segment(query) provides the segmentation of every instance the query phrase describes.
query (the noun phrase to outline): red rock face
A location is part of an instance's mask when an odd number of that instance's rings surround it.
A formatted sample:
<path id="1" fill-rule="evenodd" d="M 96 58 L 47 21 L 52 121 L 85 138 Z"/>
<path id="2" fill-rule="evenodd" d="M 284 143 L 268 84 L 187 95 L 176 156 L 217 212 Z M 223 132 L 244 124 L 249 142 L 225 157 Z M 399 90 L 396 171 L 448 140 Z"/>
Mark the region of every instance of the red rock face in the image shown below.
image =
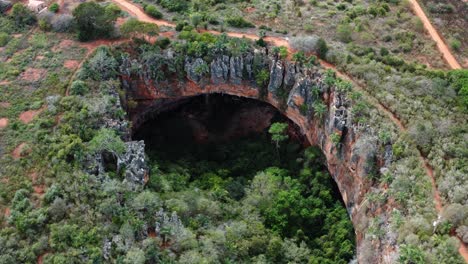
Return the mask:
<path id="1" fill-rule="evenodd" d="M 170 91 L 166 92 L 162 89 L 140 85 L 138 89 L 129 97 L 137 98 L 138 106 L 130 112 L 130 116 L 133 123 L 133 127 L 136 128 L 148 118 L 148 113 L 155 110 L 155 106 L 161 105 L 162 100 L 177 100 L 194 96 L 217 93 L 261 100 L 270 104 L 276 108 L 300 128 L 302 134 L 306 137 L 309 144 L 321 148 L 326 158 L 327 166 L 330 173 L 338 185 L 341 194 L 355 227 L 357 227 L 359 222 L 366 212 L 360 212 L 360 206 L 366 193 L 370 189 L 370 184 L 363 181 L 363 177 L 366 160 L 362 156 L 353 157 L 354 144 L 358 136 L 345 136 L 339 148 L 331 140 L 330 135 L 335 132 L 331 124 L 334 117 L 333 107 L 335 102 L 333 94 L 327 94 L 323 95 L 330 100 L 328 104 L 329 108 L 328 115 L 324 116 L 322 121 L 303 115 L 297 107 L 287 107 L 286 110 L 281 110 L 281 103 L 275 96 L 270 93 L 263 99 L 259 99 L 259 93 L 256 87 L 247 85 L 221 84 L 223 85 L 206 85 L 202 87 L 193 82 L 178 84 L 174 86 Z M 358 248 L 365 230 L 356 228 L 356 237 Z M 297 95 L 293 100 L 296 105 L 301 105 L 305 100 Z M 201 132 L 200 137 L 205 136 Z M 199 139 L 203 141 L 204 137 Z"/>
<path id="2" fill-rule="evenodd" d="M 375 257 L 371 260 L 362 258 L 358 251 L 369 224 L 366 218 L 379 214 L 378 210 L 369 210 L 364 196 L 371 188 L 372 182 L 366 179 L 366 175 L 390 162 L 391 158 L 383 160 L 377 150 L 379 146 L 363 131 L 352 127 L 349 117 L 348 119 L 350 103 L 345 94 L 334 92 L 334 88 L 323 82 L 324 77 L 321 72 L 308 69 L 301 69 L 297 65 L 265 57 L 270 70 L 269 84 L 263 88 L 256 86 L 253 68 L 252 56 L 247 55 L 243 57 L 220 57 L 211 62 L 210 74 L 200 75 L 194 71 L 194 65 L 202 63 L 201 59 L 190 59 L 185 62 L 186 78 L 182 81 L 169 76 L 165 81 L 156 82 L 149 78 L 143 80 L 141 76 L 132 76 L 130 71 L 123 71 L 121 77 L 127 100 L 127 110 L 134 130 L 138 130 L 142 123 L 162 111 L 166 111 L 183 103 L 184 99 L 205 94 L 225 94 L 264 101 L 276 108 L 300 128 L 301 137 L 305 137 L 310 145 L 318 146 L 325 155 L 328 169 L 337 184 L 355 228 L 359 263 L 374 263 L 385 262 L 384 255 L 391 256 L 395 251 L 394 240 L 385 238 L 371 245 Z M 314 104 L 319 101 L 327 106 L 327 112 L 321 117 L 314 116 Z M 250 115 L 244 125 L 251 126 L 257 125 L 260 130 L 264 125 Z M 200 129 L 197 140 L 206 140 L 209 136 Z M 391 211 L 392 205 L 390 201 L 381 208 L 384 213 Z M 124 64 L 129 70 L 131 63 L 128 59 Z"/>

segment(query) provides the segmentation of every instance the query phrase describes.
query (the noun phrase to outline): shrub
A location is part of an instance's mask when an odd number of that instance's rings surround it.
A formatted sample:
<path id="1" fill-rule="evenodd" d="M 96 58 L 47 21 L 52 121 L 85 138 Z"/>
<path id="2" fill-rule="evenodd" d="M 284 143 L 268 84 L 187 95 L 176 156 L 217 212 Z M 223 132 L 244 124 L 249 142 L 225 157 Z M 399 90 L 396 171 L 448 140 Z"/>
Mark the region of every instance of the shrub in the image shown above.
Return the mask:
<path id="1" fill-rule="evenodd" d="M 189 4 L 187 0 L 158 0 L 157 2 L 163 7 L 167 9 L 172 12 L 180 12 L 185 11 L 189 8 Z"/>
<path id="2" fill-rule="evenodd" d="M 350 25 L 348 24 L 342 24 L 337 27 L 337 37 L 341 42 L 348 43 L 352 41 L 352 30 Z"/>
<path id="3" fill-rule="evenodd" d="M 450 40 L 450 45 L 453 50 L 458 51 L 459 51 L 461 47 L 461 43 L 458 39 L 452 38 Z"/>
<path id="4" fill-rule="evenodd" d="M 65 14 L 61 14 L 54 17 L 53 18 L 51 22 L 52 30 L 56 32 L 66 32 L 70 31 L 73 27 L 73 18 L 71 15 Z"/>
<path id="5" fill-rule="evenodd" d="M 36 22 L 36 18 L 33 12 L 23 5 L 19 3 L 17 3 L 13 5 L 13 6 L 11 14 L 12 19 L 15 21 L 16 26 L 21 27 L 27 25 L 31 25 L 35 23 Z"/>
<path id="6" fill-rule="evenodd" d="M 58 3 L 54 3 L 49 6 L 49 11 L 54 12 L 52 13 L 57 13 L 59 11 L 59 7 L 60 7 Z"/>
<path id="7" fill-rule="evenodd" d="M 51 24 L 45 19 L 39 19 L 38 24 L 39 28 L 44 31 L 49 31 L 51 28 Z"/>
<path id="8" fill-rule="evenodd" d="M 110 3 L 112 4 L 108 4 L 105 8 L 105 11 L 108 16 L 116 19 L 117 17 L 121 16 L 122 12 L 122 11 L 116 4 Z"/>
<path id="9" fill-rule="evenodd" d="M 90 78 L 97 81 L 102 80 L 107 80 L 111 78 L 114 78 L 116 74 L 117 62 L 111 55 L 109 55 L 107 47 L 99 47 L 96 52 L 96 53 L 84 66 L 80 75 L 80 79 L 86 78 Z"/>
<path id="10" fill-rule="evenodd" d="M 8 42 L 10 39 L 10 38 L 9 34 L 8 34 L 4 32 L 0 32 L 0 47 L 4 47 Z"/>
<path id="11" fill-rule="evenodd" d="M 323 59 L 325 58 L 328 51 L 328 47 L 326 43 L 323 39 L 318 37 L 318 36 L 313 35 L 311 36 L 306 36 L 296 37 L 292 38 L 290 42 L 293 49 L 307 53 L 315 53 L 318 57 Z"/>
<path id="12" fill-rule="evenodd" d="M 171 40 L 169 38 L 165 37 L 161 38 L 159 38 L 155 43 L 155 45 L 160 47 L 161 49 L 165 49 L 171 44 Z"/>
<path id="13" fill-rule="evenodd" d="M 255 25 L 245 20 L 243 17 L 239 16 L 234 16 L 226 19 L 226 23 L 230 26 L 238 28 L 254 28 L 255 26 Z"/>
<path id="14" fill-rule="evenodd" d="M 145 12 L 152 17 L 157 19 L 161 19 L 163 18 L 163 14 L 155 7 L 157 6 L 151 5 L 146 5 L 144 9 Z"/>
<path id="15" fill-rule="evenodd" d="M 77 80 L 73 82 L 70 88 L 70 94 L 73 95 L 85 95 L 88 91 L 89 90 L 85 82 L 80 80 Z"/>
<path id="16" fill-rule="evenodd" d="M 270 78 L 270 74 L 268 70 L 264 69 L 262 69 L 258 74 L 257 72 L 256 79 L 256 84 L 260 87 L 267 87 L 265 86 L 269 84 L 268 83 Z"/>

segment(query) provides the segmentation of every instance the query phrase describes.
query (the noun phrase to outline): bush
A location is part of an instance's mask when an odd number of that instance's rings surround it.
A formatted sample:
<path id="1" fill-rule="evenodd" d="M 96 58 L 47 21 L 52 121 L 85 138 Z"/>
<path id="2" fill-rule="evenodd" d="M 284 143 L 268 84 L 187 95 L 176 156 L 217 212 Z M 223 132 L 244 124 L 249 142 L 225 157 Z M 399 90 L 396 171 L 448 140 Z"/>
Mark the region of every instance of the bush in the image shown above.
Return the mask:
<path id="1" fill-rule="evenodd" d="M 146 5 L 144 8 L 145 13 L 146 13 L 152 17 L 157 19 L 161 19 L 163 18 L 163 14 L 155 7 L 157 6 L 151 5 Z"/>
<path id="2" fill-rule="evenodd" d="M 51 24 L 45 19 L 39 19 L 38 24 L 39 28 L 43 31 L 49 31 L 51 28 Z"/>
<path id="3" fill-rule="evenodd" d="M 187 0 L 157 0 L 158 3 L 163 7 L 167 9 L 172 12 L 180 12 L 188 10 L 189 4 Z"/>
<path id="4" fill-rule="evenodd" d="M 457 39 L 453 38 L 451 39 L 450 40 L 450 45 L 453 50 L 458 51 L 459 51 L 461 47 L 461 42 Z"/>
<path id="5" fill-rule="evenodd" d="M 54 12 L 52 13 L 57 13 L 59 10 L 59 5 L 58 3 L 54 3 L 49 6 L 49 11 Z"/>
<path id="6" fill-rule="evenodd" d="M 247 21 L 242 17 L 238 16 L 234 16 L 226 19 L 226 23 L 230 26 L 238 28 L 254 28 L 255 26 L 255 25 Z"/>
<path id="7" fill-rule="evenodd" d="M 155 43 L 155 45 L 160 47 L 161 49 L 165 49 L 171 44 L 171 40 L 169 38 L 165 37 L 161 38 L 159 38 Z"/>
<path id="8" fill-rule="evenodd" d="M 53 31 L 58 32 L 66 32 L 70 31 L 73 27 L 73 18 L 71 15 L 65 14 L 61 14 L 54 17 L 53 18 L 51 22 L 52 28 Z"/>
<path id="9" fill-rule="evenodd" d="M 107 47 L 102 46 L 97 49 L 96 53 L 84 66 L 81 71 L 80 75 L 80 79 L 90 78 L 97 81 L 107 80 L 116 77 L 116 69 L 118 65 L 116 60 L 110 55 Z"/>
<path id="10" fill-rule="evenodd" d="M 337 27 L 337 37 L 341 42 L 348 43 L 352 41 L 352 30 L 350 25 L 346 24 L 342 24 Z"/>
<path id="11" fill-rule="evenodd" d="M 324 60 L 328 51 L 328 47 L 326 43 L 323 39 L 318 37 L 318 36 L 313 35 L 311 36 L 306 36 L 296 37 L 292 38 L 290 42 L 293 49 L 307 53 L 313 53 L 315 54 L 320 58 Z"/>
<path id="12" fill-rule="evenodd" d="M 85 82 L 80 80 L 77 80 L 73 82 L 70 88 L 70 94 L 73 95 L 85 95 L 89 90 Z"/>
<path id="13" fill-rule="evenodd" d="M 21 27 L 27 25 L 31 25 L 35 23 L 36 22 L 36 18 L 33 12 L 23 5 L 19 3 L 17 3 L 13 5 L 13 6 L 11 14 L 12 19 L 14 20 L 17 27 Z"/>
<path id="14" fill-rule="evenodd" d="M 4 47 L 8 42 L 10 39 L 10 38 L 9 34 L 8 34 L 4 32 L 0 32 L 0 47 Z"/>

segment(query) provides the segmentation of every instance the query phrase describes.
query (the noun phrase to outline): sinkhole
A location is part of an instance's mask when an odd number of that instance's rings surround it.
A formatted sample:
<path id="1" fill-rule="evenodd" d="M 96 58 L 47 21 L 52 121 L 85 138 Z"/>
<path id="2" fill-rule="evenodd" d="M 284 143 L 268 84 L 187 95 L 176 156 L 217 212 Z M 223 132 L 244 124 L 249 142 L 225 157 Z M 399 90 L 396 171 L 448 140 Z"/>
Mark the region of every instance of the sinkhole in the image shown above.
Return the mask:
<path id="1" fill-rule="evenodd" d="M 151 170 L 146 188 L 159 194 L 163 202 L 165 211 L 175 213 L 184 229 L 195 237 L 196 244 L 181 246 L 181 237 L 169 239 L 164 247 L 169 248 L 179 245 L 170 250 L 179 258 L 184 259 L 193 253 L 211 263 L 227 263 L 231 261 L 242 263 L 264 261 L 268 263 L 306 262 L 315 263 L 348 263 L 355 255 L 355 233 L 337 186 L 327 171 L 323 154 L 318 148 L 311 146 L 295 124 L 275 108 L 268 104 L 257 100 L 221 94 L 211 94 L 181 98 L 160 108 L 133 129 L 133 140 L 144 140 Z"/>

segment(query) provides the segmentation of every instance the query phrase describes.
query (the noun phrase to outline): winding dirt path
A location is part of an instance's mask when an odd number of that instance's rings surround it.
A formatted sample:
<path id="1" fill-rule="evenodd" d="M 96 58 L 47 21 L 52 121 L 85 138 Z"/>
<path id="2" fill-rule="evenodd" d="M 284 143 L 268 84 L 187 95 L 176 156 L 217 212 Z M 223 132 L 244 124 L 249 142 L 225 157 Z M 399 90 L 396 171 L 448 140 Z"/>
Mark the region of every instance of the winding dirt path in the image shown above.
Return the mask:
<path id="1" fill-rule="evenodd" d="M 418 0 L 409 0 L 410 3 L 414 12 L 421 20 L 426 30 L 427 30 L 431 37 L 436 43 L 439 50 L 442 54 L 444 58 L 452 69 L 460 69 L 462 68 L 450 51 L 448 47 L 440 36 L 437 31 L 432 25 L 430 21 L 417 1 Z"/>

